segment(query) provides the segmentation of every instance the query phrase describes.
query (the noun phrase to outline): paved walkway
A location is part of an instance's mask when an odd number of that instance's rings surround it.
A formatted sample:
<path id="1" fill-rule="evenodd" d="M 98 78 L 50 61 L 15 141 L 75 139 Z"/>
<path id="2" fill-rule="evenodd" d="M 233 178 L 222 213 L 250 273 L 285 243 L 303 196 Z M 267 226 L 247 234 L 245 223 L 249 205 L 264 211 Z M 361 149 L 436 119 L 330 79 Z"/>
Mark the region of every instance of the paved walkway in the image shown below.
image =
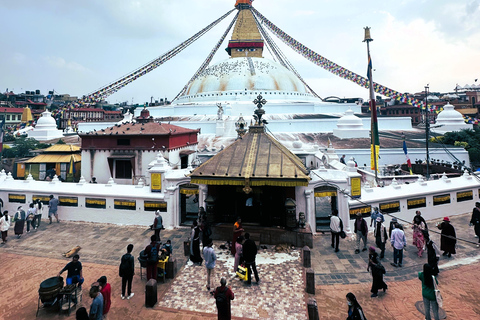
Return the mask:
<path id="1" fill-rule="evenodd" d="M 331 245 L 331 234 L 319 234 L 314 237 L 314 247 L 312 251 L 312 266 L 315 272 L 315 280 L 317 285 L 345 284 L 355 284 L 371 281 L 371 275 L 366 270 L 368 262 L 368 250 L 355 255 L 355 241 L 351 236 L 340 240 L 339 252 L 335 253 Z M 409 225 L 404 224 L 407 241 L 407 247 L 404 251 L 403 267 L 397 268 L 390 265 L 393 260 L 393 249 L 387 241 L 385 256 L 382 262 L 387 272 L 385 276 L 386 281 L 401 281 L 417 278 L 417 272 L 422 270 L 423 264 L 427 263 L 427 255 L 425 251 L 422 258 L 417 257 L 417 248 L 412 244 L 413 240 L 412 230 Z M 475 244 L 457 240 L 457 253 L 450 258 L 441 256 L 439 264 L 439 268 L 446 268 L 453 265 L 460 260 L 480 256 L 480 251 Z M 471 214 L 464 214 L 451 217 L 451 224 L 456 228 L 457 237 L 477 243 L 479 239 L 474 237 L 473 227 L 469 227 Z M 440 231 L 435 224 L 443 219 L 427 221 L 432 239 L 440 248 Z M 367 247 L 372 246 L 376 247 L 372 230 L 368 234 Z"/>
<path id="2" fill-rule="evenodd" d="M 70 259 L 62 258 L 62 253 L 78 245 L 82 247 L 80 254 L 87 286 L 102 275 L 106 275 L 112 286 L 112 308 L 109 319 L 211 319 L 215 318 L 214 301 L 205 289 L 205 268 L 185 265 L 186 259 L 183 254 L 183 240 L 187 238 L 190 228 L 162 231 L 162 240 L 171 239 L 174 246 L 174 254 L 181 266 L 185 266 L 175 279 L 159 285 L 159 305 L 153 309 L 144 308 L 144 292 L 145 279 L 138 278 L 138 264 L 133 286 L 136 296 L 130 300 L 120 300 L 120 279 L 118 275 L 118 264 L 127 244 L 134 243 L 134 256 L 148 244 L 152 232 L 144 227 L 74 222 L 62 222 L 50 225 L 43 223 L 39 230 L 24 235 L 18 240 L 13 234 L 13 227 L 9 232 L 9 241 L 7 245 L 0 245 L 0 283 L 2 290 L 0 301 L 0 313 L 2 319 L 21 319 L 32 318 L 37 309 L 38 287 L 41 281 L 56 274 Z M 417 258 L 410 229 L 406 228 L 408 245 L 403 269 L 389 266 L 392 255 L 391 249 L 387 249 L 384 265 L 387 269 L 386 281 L 390 287 L 386 294 L 372 300 L 369 293 L 371 277 L 366 271 L 367 253 L 354 254 L 354 243 L 350 240 L 341 241 L 340 253 L 335 253 L 330 246 L 330 235 L 319 235 L 315 237 L 311 263 L 316 275 L 316 293 L 321 319 L 344 319 L 346 315 L 345 294 L 350 291 L 355 293 L 367 313 L 368 319 L 424 319 L 414 306 L 415 301 L 421 300 L 421 290 L 416 276 L 427 258 Z M 223 275 L 227 276 L 237 296 L 232 305 L 233 313 L 243 319 L 306 319 L 306 298 L 298 250 L 294 250 L 283 256 L 272 252 L 270 245 L 259 262 L 260 284 L 246 287 L 231 275 L 233 259 L 223 250 L 218 249 L 221 243 L 215 242 L 219 259 L 217 278 Z M 445 310 L 450 319 L 471 319 L 480 318 L 480 290 L 474 275 L 479 266 L 480 250 L 473 244 L 459 242 L 457 255 L 450 258 L 441 258 L 439 280 L 446 296 Z M 458 237 L 474 241 L 473 229 L 468 227 L 469 213 L 451 218 Z M 41 310 L 40 319 L 61 319 L 65 318 L 47 310 Z M 82 304 L 88 308 L 92 300 L 84 293 Z M 435 221 L 428 221 L 431 230 L 435 228 Z M 434 239 L 439 244 L 439 235 Z"/>

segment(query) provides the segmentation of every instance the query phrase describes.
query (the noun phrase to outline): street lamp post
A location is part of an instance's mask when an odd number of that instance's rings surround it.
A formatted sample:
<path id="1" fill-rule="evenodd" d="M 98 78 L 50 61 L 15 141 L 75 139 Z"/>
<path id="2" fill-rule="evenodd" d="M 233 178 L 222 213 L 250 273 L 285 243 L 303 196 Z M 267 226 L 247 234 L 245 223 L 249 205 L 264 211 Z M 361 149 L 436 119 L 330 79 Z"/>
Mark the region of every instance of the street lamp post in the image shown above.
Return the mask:
<path id="1" fill-rule="evenodd" d="M 430 176 L 429 167 L 430 158 L 429 157 L 429 141 L 430 129 L 429 114 L 429 110 L 427 97 L 428 97 L 429 85 L 425 86 L 425 128 L 426 148 L 426 180 L 429 180 Z"/>

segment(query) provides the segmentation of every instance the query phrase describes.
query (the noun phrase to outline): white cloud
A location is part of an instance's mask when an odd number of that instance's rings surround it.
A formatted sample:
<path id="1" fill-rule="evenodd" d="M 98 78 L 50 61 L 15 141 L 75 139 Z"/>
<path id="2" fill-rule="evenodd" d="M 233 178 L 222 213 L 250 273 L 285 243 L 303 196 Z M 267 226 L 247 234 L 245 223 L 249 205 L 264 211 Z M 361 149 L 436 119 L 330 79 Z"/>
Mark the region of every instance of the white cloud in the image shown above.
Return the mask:
<path id="1" fill-rule="evenodd" d="M 76 62 L 67 62 L 64 58 L 52 56 L 47 56 L 43 58 L 45 59 L 44 60 L 49 66 L 60 69 L 64 69 L 68 71 L 72 71 L 84 73 L 88 73 L 91 72 L 89 69 Z"/>

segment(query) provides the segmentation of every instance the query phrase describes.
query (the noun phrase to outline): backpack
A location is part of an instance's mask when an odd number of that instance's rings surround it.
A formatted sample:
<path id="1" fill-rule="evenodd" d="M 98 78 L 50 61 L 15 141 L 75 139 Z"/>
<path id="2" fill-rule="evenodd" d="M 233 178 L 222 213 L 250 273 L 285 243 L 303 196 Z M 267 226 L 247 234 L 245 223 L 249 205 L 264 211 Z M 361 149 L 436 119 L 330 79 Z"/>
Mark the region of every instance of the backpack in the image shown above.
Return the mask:
<path id="1" fill-rule="evenodd" d="M 148 258 L 148 262 L 153 263 L 157 263 L 159 259 L 159 244 L 155 244 L 155 245 L 151 247 L 151 250 Z"/>
<path id="2" fill-rule="evenodd" d="M 130 263 L 133 258 L 131 255 L 132 254 L 124 254 L 121 259 L 121 263 L 119 269 L 119 275 L 121 276 L 128 275 L 133 273 L 133 270 L 131 270 L 131 265 Z"/>
<path id="3" fill-rule="evenodd" d="M 226 286 L 225 289 L 222 291 L 219 290 L 219 291 L 216 296 L 216 302 L 217 306 L 222 306 L 226 305 L 228 301 L 226 293 L 228 289 Z"/>

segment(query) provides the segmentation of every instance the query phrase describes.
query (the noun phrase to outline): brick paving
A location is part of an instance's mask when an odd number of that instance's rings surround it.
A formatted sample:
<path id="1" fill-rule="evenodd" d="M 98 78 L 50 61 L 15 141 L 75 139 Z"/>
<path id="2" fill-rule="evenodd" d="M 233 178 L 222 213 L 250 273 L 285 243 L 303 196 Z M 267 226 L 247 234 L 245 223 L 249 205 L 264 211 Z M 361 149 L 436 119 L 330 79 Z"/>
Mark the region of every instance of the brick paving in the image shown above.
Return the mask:
<path id="1" fill-rule="evenodd" d="M 9 244 L 0 246 L 0 284 L 2 291 L 0 302 L 0 314 L 2 319 L 32 319 L 37 308 L 38 286 L 41 281 L 56 274 L 70 259 L 63 258 L 61 254 L 78 245 L 82 247 L 80 253 L 87 285 L 93 282 L 101 275 L 106 275 L 112 286 L 112 308 L 108 319 L 216 319 L 214 301 L 205 290 L 205 267 L 186 267 L 181 269 L 176 278 L 158 286 L 160 303 L 153 309 L 144 308 L 144 292 L 145 279 L 140 280 L 137 261 L 137 274 L 134 278 L 133 290 L 136 294 L 132 300 L 120 300 L 120 279 L 118 275 L 118 262 L 128 243 L 134 243 L 134 256 L 148 244 L 152 232 L 145 227 L 73 222 L 63 222 L 50 225 L 43 223 L 39 230 L 24 235 L 18 240 L 13 234 L 13 227 L 9 232 Z M 415 308 L 415 302 L 421 300 L 421 289 L 416 275 L 427 258 L 417 258 L 416 249 L 412 244 L 411 229 L 406 228 L 408 245 L 403 268 L 391 268 L 392 250 L 387 247 L 384 263 L 387 269 L 386 281 L 390 290 L 375 299 L 370 298 L 371 275 L 366 272 L 367 253 L 354 254 L 354 243 L 347 239 L 341 242 L 339 254 L 330 247 L 330 234 L 315 236 L 312 252 L 312 266 L 315 272 L 316 295 L 321 319 L 346 319 L 345 294 L 350 291 L 355 293 L 365 310 L 368 319 L 424 319 Z M 229 281 L 237 296 L 232 305 L 233 313 L 243 319 L 298 319 L 307 318 L 305 302 L 310 295 L 305 294 L 301 266 L 298 258 L 281 264 L 259 265 L 261 284 L 246 288 L 230 274 Z M 442 257 L 440 261 L 440 287 L 444 295 L 446 313 L 449 319 L 480 319 L 480 288 L 475 277 L 476 271 L 480 265 L 480 251 L 475 244 L 459 242 L 456 255 L 451 258 Z M 173 230 L 163 230 L 161 236 L 163 240 L 171 239 L 179 266 L 183 267 L 187 261 L 183 254 L 183 240 L 187 238 L 191 228 L 180 228 Z M 457 237 L 476 242 L 472 228 L 468 227 L 469 213 L 450 218 L 457 231 Z M 227 269 L 232 263 L 218 249 L 220 262 L 217 277 L 221 274 L 228 275 Z M 53 319 L 74 318 L 74 316 L 59 315 L 42 309 L 38 319 Z M 180 289 L 186 284 L 201 296 L 183 295 Z M 82 304 L 88 308 L 91 301 L 84 292 Z M 431 231 L 435 228 L 435 221 L 427 221 Z M 434 240 L 439 244 L 439 235 L 435 235 Z M 266 253 L 274 256 L 269 247 Z M 374 244 L 370 233 L 369 244 Z M 215 243 L 217 248 L 222 243 Z"/>

